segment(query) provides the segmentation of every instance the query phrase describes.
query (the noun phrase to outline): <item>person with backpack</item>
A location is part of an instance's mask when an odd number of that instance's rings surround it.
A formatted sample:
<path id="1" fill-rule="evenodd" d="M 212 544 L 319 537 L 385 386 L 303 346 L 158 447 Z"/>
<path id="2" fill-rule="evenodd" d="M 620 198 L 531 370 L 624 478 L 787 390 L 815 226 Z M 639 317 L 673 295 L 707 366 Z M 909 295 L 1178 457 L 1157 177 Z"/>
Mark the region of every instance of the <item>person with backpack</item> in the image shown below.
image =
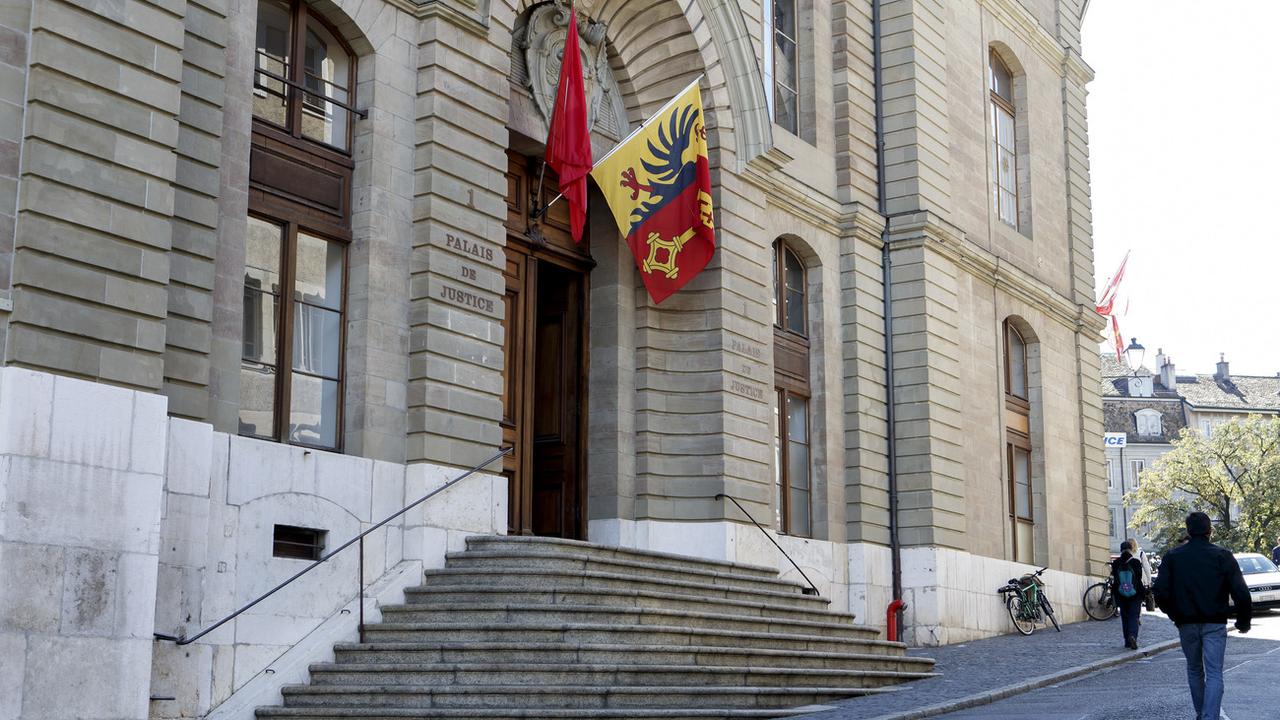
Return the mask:
<path id="1" fill-rule="evenodd" d="M 1140 616 L 1147 590 L 1143 582 L 1143 564 L 1135 554 L 1135 548 L 1132 540 L 1126 540 L 1121 546 L 1121 556 L 1112 562 L 1111 580 L 1113 593 L 1120 611 L 1125 644 L 1127 648 L 1136 650 Z"/>
<path id="2" fill-rule="evenodd" d="M 1182 650 L 1186 659 L 1188 682 L 1197 720 L 1215 720 L 1219 719 L 1224 690 L 1223 669 L 1227 637 L 1226 624 L 1230 610 L 1228 596 L 1234 601 L 1237 618 L 1235 626 L 1240 633 L 1247 633 L 1251 628 L 1252 610 L 1251 597 L 1238 562 L 1230 551 L 1210 542 L 1212 524 L 1208 514 L 1193 511 L 1185 518 L 1190 541 L 1169 551 L 1164 558 L 1154 584 L 1156 602 L 1178 628 Z"/>

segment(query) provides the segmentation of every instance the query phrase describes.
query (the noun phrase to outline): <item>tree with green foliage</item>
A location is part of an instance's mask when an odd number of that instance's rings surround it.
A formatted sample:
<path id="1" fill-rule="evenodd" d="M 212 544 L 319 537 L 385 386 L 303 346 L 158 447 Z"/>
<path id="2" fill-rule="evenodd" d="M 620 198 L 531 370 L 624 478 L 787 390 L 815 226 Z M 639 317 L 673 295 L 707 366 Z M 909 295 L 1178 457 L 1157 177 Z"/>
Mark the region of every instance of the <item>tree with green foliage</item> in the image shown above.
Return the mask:
<path id="1" fill-rule="evenodd" d="M 1192 511 L 1204 511 L 1214 520 L 1214 542 L 1237 552 L 1268 552 L 1270 540 L 1280 534 L 1280 418 L 1255 416 L 1237 418 L 1214 428 L 1211 439 L 1194 430 L 1184 429 L 1171 450 L 1141 474 L 1139 488 L 1125 495 L 1125 502 L 1139 507 L 1130 523 L 1136 527 L 1148 522 L 1152 525 L 1151 540 L 1162 553 L 1175 546 L 1185 534 L 1185 516 Z"/>

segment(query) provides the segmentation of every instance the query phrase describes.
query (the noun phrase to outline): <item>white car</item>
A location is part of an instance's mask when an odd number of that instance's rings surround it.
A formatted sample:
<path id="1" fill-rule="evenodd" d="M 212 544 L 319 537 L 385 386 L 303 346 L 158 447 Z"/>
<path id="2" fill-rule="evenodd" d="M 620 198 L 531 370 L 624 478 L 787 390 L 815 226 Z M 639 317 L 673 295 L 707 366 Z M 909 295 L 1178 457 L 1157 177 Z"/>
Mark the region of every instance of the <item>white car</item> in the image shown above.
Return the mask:
<path id="1" fill-rule="evenodd" d="M 1235 557 L 1240 566 L 1249 589 L 1254 610 L 1280 608 L 1280 570 L 1264 555 L 1253 553 L 1236 553 Z"/>

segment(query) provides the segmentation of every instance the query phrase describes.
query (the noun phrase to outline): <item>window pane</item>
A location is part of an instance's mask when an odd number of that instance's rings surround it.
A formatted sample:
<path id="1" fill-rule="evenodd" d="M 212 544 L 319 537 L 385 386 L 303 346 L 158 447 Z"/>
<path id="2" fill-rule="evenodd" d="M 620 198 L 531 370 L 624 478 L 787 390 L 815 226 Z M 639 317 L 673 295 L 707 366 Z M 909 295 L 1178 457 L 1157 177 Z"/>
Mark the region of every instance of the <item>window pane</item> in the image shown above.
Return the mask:
<path id="1" fill-rule="evenodd" d="M 995 106 L 996 129 L 995 138 L 999 146 L 1006 150 L 1011 152 L 1015 150 L 1015 131 L 1014 118 L 1005 109 Z"/>
<path id="2" fill-rule="evenodd" d="M 796 38 L 796 7 L 795 0 L 774 0 L 774 25 L 776 32 L 781 33 L 792 39 Z"/>
<path id="3" fill-rule="evenodd" d="M 258 7 L 256 37 L 256 68 L 280 77 L 289 77 L 291 37 L 289 3 L 278 0 L 260 0 Z M 287 97 L 285 84 L 262 73 L 256 73 L 253 104 L 254 115 L 283 126 L 287 124 Z"/>
<path id="4" fill-rule="evenodd" d="M 337 380 L 341 345 L 341 315 L 337 312 L 301 303 L 295 303 L 293 342 L 293 369 Z"/>
<path id="5" fill-rule="evenodd" d="M 798 116 L 797 101 L 795 92 L 782 86 L 779 82 L 775 87 L 775 123 L 786 130 L 794 134 L 798 132 Z"/>
<path id="6" fill-rule="evenodd" d="M 280 290 L 280 269 L 283 241 L 283 227 L 276 224 L 250 216 L 248 222 L 246 241 L 246 285 L 250 284 L 251 279 L 254 288 L 267 292 L 278 294 Z"/>
<path id="7" fill-rule="evenodd" d="M 1019 521 L 1015 525 L 1017 536 L 1017 550 L 1015 561 L 1028 564 L 1032 564 L 1034 556 L 1033 524 L 1027 522 Z"/>
<path id="8" fill-rule="evenodd" d="M 783 321 L 779 312 L 778 303 L 779 285 L 780 279 L 778 263 L 778 257 L 780 241 L 775 241 L 772 255 L 773 291 L 772 301 L 775 323 L 781 325 Z"/>
<path id="9" fill-rule="evenodd" d="M 805 326 L 805 274 L 803 266 L 797 257 L 789 251 L 784 251 L 785 263 L 786 329 L 803 335 L 807 334 Z"/>
<path id="10" fill-rule="evenodd" d="M 245 361 L 242 365 L 240 380 L 239 434 L 273 439 L 273 425 L 275 406 L 275 392 L 276 372 L 274 367 Z"/>
<path id="11" fill-rule="evenodd" d="M 1011 191 L 1001 188 L 1000 193 L 999 219 L 1003 222 L 1016 228 L 1018 226 L 1017 209 L 1017 201 L 1016 196 Z"/>
<path id="12" fill-rule="evenodd" d="M 779 391 L 776 395 L 776 401 L 773 408 L 773 426 L 775 466 L 775 527 L 780 530 L 783 528 L 782 519 L 783 495 L 782 440 L 782 425 L 780 419 L 780 405 L 785 402 L 785 393 Z"/>
<path id="13" fill-rule="evenodd" d="M 283 240 L 283 227 L 254 217 L 249 217 L 246 239 L 246 262 L 243 293 L 242 346 L 242 358 L 261 364 L 273 365 L 277 363 L 276 350 L 279 321 L 280 262 Z"/>
<path id="14" fill-rule="evenodd" d="M 805 444 L 792 441 L 788 445 L 788 484 L 793 491 L 797 489 L 808 491 L 809 487 L 809 472 L 810 466 L 809 447 Z"/>
<path id="15" fill-rule="evenodd" d="M 1009 393 L 1023 399 L 1027 399 L 1026 366 L 1026 349 L 1022 339 L 1018 332 L 1010 326 L 1007 331 L 1008 355 Z"/>
<path id="16" fill-rule="evenodd" d="M 250 285 L 251 279 L 247 278 L 244 292 L 242 330 L 242 356 L 244 360 L 275 366 L 277 362 L 277 344 L 279 313 L 279 301 L 277 296 L 257 291 Z"/>
<path id="17" fill-rule="evenodd" d="M 810 494 L 808 490 L 800 490 L 793 486 L 790 492 L 790 535 L 808 537 L 812 535 L 811 520 L 811 509 Z"/>
<path id="18" fill-rule="evenodd" d="M 337 447 L 337 415 L 339 388 L 339 382 L 316 378 L 300 374 L 293 374 L 291 386 L 291 409 L 289 421 L 289 441 L 327 448 Z"/>
<path id="19" fill-rule="evenodd" d="M 788 418 L 788 439 L 793 442 L 808 443 L 807 421 L 808 399 L 789 394 L 787 398 Z"/>
<path id="20" fill-rule="evenodd" d="M 990 65 L 990 90 L 1012 104 L 1013 100 L 1012 95 L 1012 80 L 1009 71 L 1002 61 L 1001 61 L 992 53 Z"/>
<path id="21" fill-rule="evenodd" d="M 1016 186 L 1016 163 L 1014 154 L 1002 147 L 998 149 L 998 160 L 997 167 L 999 174 L 998 178 L 1000 189 L 1012 192 Z"/>
<path id="22" fill-rule="evenodd" d="M 341 310 L 344 254 L 341 244 L 299 232 L 297 238 L 296 267 L 296 279 L 294 285 L 294 299 L 334 310 Z"/>
<path id="23" fill-rule="evenodd" d="M 1014 493 L 1016 516 L 1023 518 L 1032 519 L 1030 464 L 1030 457 L 1028 451 L 1018 448 L 1014 448 L 1013 457 L 1013 468 L 1015 484 Z"/>
<path id="24" fill-rule="evenodd" d="M 303 109 L 302 132 L 305 136 L 343 149 L 347 147 L 348 112 L 327 100 L 335 100 L 349 105 L 349 91 L 351 60 L 337 39 L 313 18 L 308 18 L 303 68 L 304 74 L 303 82 L 308 92 L 303 95 Z"/>

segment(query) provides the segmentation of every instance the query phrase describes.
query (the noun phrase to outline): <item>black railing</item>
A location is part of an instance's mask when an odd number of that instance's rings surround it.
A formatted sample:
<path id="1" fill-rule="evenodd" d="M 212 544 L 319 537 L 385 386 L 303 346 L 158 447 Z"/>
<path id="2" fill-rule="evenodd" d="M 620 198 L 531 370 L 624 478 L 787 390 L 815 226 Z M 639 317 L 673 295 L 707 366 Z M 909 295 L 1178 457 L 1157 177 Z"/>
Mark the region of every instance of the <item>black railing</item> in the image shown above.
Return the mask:
<path id="1" fill-rule="evenodd" d="M 365 536 L 381 528 L 388 523 L 429 499 L 464 479 L 478 472 L 502 457 L 512 452 L 514 447 L 505 447 L 494 455 L 377 523 L 332 551 L 328 553 L 270 590 L 195 635 L 188 638 L 184 635 L 176 636 L 158 633 L 153 634 L 156 639 L 175 642 L 179 646 L 190 644 L 237 617 L 352 545 L 359 544 L 358 582 L 359 590 L 359 629 L 360 641 L 364 642 L 364 558 L 363 541 Z"/>
<path id="2" fill-rule="evenodd" d="M 318 92 L 305 84 L 294 81 L 288 78 L 265 69 L 258 63 L 255 68 L 255 73 L 266 77 L 272 80 L 283 84 L 296 91 L 302 92 L 306 96 L 314 97 L 334 105 L 363 119 L 368 118 L 368 112 L 333 98 L 323 93 Z M 267 87 L 259 83 L 255 76 L 254 86 L 277 96 L 284 98 L 285 93 L 276 89 Z M 340 87 L 333 83 L 323 81 L 336 87 Z"/>
<path id="3" fill-rule="evenodd" d="M 803 589 L 803 594 L 817 596 L 821 595 L 816 586 L 798 565 L 767 531 L 755 519 L 742 505 L 737 499 L 724 493 L 716 494 L 716 499 L 723 498 L 730 500 L 771 542 L 800 574 L 808 584 L 808 588 Z"/>

